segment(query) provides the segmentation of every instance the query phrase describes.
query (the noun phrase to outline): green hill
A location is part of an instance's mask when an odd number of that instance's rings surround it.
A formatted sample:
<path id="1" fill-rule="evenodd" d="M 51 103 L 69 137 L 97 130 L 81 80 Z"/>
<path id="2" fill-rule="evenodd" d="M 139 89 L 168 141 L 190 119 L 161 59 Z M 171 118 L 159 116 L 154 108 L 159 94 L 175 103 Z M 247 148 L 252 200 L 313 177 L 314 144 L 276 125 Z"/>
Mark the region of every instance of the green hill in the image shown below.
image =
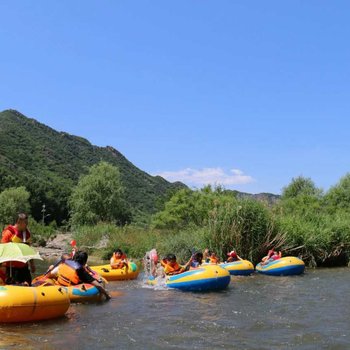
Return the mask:
<path id="1" fill-rule="evenodd" d="M 85 139 L 62 132 L 58 132 L 47 126 L 25 116 L 14 110 L 7 110 L 0 113 L 0 190 L 10 187 L 24 185 L 31 194 L 32 214 L 38 221 L 41 217 L 42 204 L 46 204 L 46 213 L 50 214 L 49 220 L 55 219 L 59 223 L 68 218 L 67 199 L 71 192 L 72 187 L 77 183 L 80 175 L 85 174 L 90 166 L 103 160 L 119 167 L 127 199 L 134 213 L 152 213 L 156 211 L 158 203 L 170 192 L 185 186 L 181 183 L 170 183 L 161 177 L 157 176 L 152 176 L 139 169 L 126 159 L 122 154 L 112 147 L 98 147 L 93 145 Z"/>

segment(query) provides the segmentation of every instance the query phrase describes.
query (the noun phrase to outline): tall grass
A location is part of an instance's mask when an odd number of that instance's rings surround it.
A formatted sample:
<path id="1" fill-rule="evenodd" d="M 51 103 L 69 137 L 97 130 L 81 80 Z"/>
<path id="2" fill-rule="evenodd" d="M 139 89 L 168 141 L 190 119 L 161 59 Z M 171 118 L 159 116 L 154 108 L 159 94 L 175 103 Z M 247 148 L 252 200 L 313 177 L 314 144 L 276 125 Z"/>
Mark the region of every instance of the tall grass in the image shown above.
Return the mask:
<path id="1" fill-rule="evenodd" d="M 247 199 L 243 199 L 232 203 L 226 203 L 223 205 L 218 205 L 210 214 L 206 239 L 207 246 L 214 250 L 224 259 L 230 250 L 235 249 L 240 256 L 255 262 L 259 261 L 261 257 L 265 255 L 267 250 L 273 247 L 280 250 L 285 242 L 285 237 L 279 234 L 275 228 L 273 218 L 269 210 L 263 203 Z"/>

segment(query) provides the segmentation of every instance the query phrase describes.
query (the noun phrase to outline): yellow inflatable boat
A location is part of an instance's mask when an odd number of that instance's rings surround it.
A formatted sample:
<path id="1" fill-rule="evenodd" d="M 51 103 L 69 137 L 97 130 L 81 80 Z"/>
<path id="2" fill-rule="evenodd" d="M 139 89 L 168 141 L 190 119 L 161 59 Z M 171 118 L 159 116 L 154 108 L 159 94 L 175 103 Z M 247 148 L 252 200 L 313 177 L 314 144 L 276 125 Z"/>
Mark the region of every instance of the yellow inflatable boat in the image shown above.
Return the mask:
<path id="1" fill-rule="evenodd" d="M 170 288 L 174 288 L 179 289 L 185 291 L 201 291 L 220 290 L 224 289 L 229 285 L 230 281 L 230 275 L 228 271 L 218 265 L 206 264 L 208 265 L 202 265 L 199 267 L 179 274 L 168 276 L 166 278 L 165 284 Z M 160 282 L 153 277 L 149 277 L 147 283 L 151 285 L 155 285 Z"/>
<path id="2" fill-rule="evenodd" d="M 9 323 L 45 320 L 59 317 L 64 315 L 69 308 L 70 302 L 68 291 L 65 287 L 56 286 L 42 287 L 33 287 L 19 286 L 5 285 L 0 287 L 0 322 Z"/>
<path id="3" fill-rule="evenodd" d="M 90 268 L 102 277 L 106 279 L 108 281 L 131 280 L 137 278 L 139 274 L 139 269 L 137 265 L 133 262 L 128 262 L 128 268 L 124 267 L 120 269 L 112 269 L 110 265 L 108 263 L 107 265 L 91 266 Z"/>
<path id="4" fill-rule="evenodd" d="M 100 301 L 102 300 L 102 296 L 99 290 L 94 285 L 87 283 L 80 283 L 80 284 L 68 286 L 60 286 L 66 289 L 68 293 L 69 298 L 71 302 L 89 302 Z M 33 283 L 39 285 L 41 283 L 40 288 L 53 286 L 57 286 L 57 283 L 55 279 L 48 278 L 40 276 L 33 280 Z"/>
<path id="5" fill-rule="evenodd" d="M 246 276 L 251 275 L 254 271 L 254 265 L 249 261 L 244 259 L 232 262 L 228 262 L 219 264 L 219 265 L 227 270 L 228 270 L 231 275 Z"/>
<path id="6" fill-rule="evenodd" d="M 256 267 L 257 272 L 267 275 L 279 276 L 296 275 L 302 274 L 304 272 L 305 266 L 304 262 L 300 259 L 296 257 L 291 256 L 287 256 L 273 261 L 269 261 L 262 266 L 260 262 Z"/>

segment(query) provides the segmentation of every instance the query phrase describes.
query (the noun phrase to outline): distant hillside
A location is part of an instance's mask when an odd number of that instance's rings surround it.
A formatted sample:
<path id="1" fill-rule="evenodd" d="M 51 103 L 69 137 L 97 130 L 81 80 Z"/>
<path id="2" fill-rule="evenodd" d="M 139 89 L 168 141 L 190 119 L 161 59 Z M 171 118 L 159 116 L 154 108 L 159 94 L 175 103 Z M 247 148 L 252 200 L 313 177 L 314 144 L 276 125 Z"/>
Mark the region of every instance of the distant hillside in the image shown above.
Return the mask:
<path id="1" fill-rule="evenodd" d="M 98 147 L 91 144 L 88 140 L 62 132 L 58 132 L 47 126 L 25 116 L 14 110 L 7 110 L 0 113 L 0 190 L 13 186 L 23 185 L 31 192 L 31 203 L 33 215 L 37 220 L 41 218 L 42 204 L 46 204 L 46 213 L 51 215 L 48 220 L 56 219 L 59 223 L 68 218 L 67 199 L 71 192 L 72 187 L 77 183 L 80 175 L 85 174 L 90 166 L 102 160 L 106 161 L 118 167 L 121 173 L 121 177 L 126 193 L 127 199 L 134 213 L 151 213 L 156 211 L 157 205 L 167 193 L 186 186 L 181 183 L 170 183 L 159 176 L 152 176 L 139 169 L 126 159 L 122 154 L 112 147 Z"/>
<path id="2" fill-rule="evenodd" d="M 225 190 L 225 192 L 227 192 L 232 193 L 235 197 L 240 198 L 253 198 L 253 199 L 267 203 L 268 205 L 272 205 L 276 203 L 280 198 L 280 195 L 278 195 L 270 193 L 263 193 L 253 194 L 242 192 L 241 192 L 234 190 Z"/>

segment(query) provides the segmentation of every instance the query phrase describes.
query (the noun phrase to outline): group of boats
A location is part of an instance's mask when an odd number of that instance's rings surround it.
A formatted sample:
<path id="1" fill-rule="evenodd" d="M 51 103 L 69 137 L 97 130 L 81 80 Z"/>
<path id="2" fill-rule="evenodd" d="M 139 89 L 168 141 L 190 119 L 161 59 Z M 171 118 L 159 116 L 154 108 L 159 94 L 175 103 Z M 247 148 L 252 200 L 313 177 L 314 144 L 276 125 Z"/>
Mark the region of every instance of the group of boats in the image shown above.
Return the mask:
<path id="1" fill-rule="evenodd" d="M 56 285 L 54 280 L 40 276 L 33 280 L 33 284 L 38 286 L 4 285 L 0 286 L 0 323 L 6 323 L 27 322 L 51 319 L 63 316 L 67 311 L 71 303 L 76 302 L 97 302 L 102 300 L 102 295 L 96 286 L 88 283 L 84 283 L 68 286 L 69 287 Z M 128 268 L 115 269 L 111 269 L 109 265 L 92 266 L 91 269 L 97 275 L 105 281 L 119 281 L 138 278 L 139 269 L 134 262 L 128 262 Z"/>
<path id="2" fill-rule="evenodd" d="M 170 276 L 166 276 L 165 281 L 166 286 L 170 288 L 174 288 L 186 291 L 197 291 L 220 290 L 225 289 L 229 284 L 231 280 L 231 276 L 248 276 L 252 274 L 256 271 L 261 274 L 275 276 L 283 276 L 298 275 L 303 273 L 305 268 L 304 262 L 299 258 L 291 256 L 287 256 L 264 264 L 258 263 L 255 269 L 253 264 L 247 260 L 240 260 L 228 263 L 214 264 L 203 264 L 199 267 L 182 273 Z M 156 285 L 160 283 L 164 283 L 164 281 L 152 275 L 148 277 L 148 284 L 152 285 Z"/>
<path id="3" fill-rule="evenodd" d="M 98 288 L 91 284 L 84 283 L 67 287 L 56 285 L 54 281 L 40 277 L 33 280 L 34 285 L 41 279 L 42 283 L 37 286 L 31 286 L 4 285 L 0 286 L 0 321 L 5 323 L 35 321 L 56 318 L 64 315 L 72 302 L 100 301 L 102 296 Z M 167 276 L 162 281 L 167 287 L 187 291 L 204 291 L 225 289 L 229 284 L 232 276 L 248 276 L 255 272 L 268 275 L 295 275 L 303 273 L 305 266 L 302 260 L 295 257 L 284 257 L 263 265 L 259 264 L 255 268 L 249 260 L 239 260 L 234 262 L 217 264 L 203 264 L 197 268 L 186 271 L 175 275 Z M 135 263 L 129 261 L 127 267 L 112 269 L 110 265 L 91 266 L 90 269 L 104 281 L 118 281 L 136 279 L 139 274 L 139 268 Z M 148 285 L 157 285 L 161 280 L 150 274 L 146 277 Z"/>

